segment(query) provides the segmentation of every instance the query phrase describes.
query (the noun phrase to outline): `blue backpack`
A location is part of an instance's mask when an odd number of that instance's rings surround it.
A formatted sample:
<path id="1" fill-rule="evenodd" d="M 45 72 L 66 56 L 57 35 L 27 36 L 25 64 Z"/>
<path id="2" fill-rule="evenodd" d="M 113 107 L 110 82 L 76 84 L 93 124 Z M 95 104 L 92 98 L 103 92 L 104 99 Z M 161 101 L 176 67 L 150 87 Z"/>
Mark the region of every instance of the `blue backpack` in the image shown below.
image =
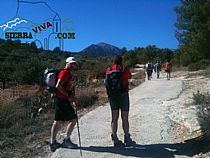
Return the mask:
<path id="1" fill-rule="evenodd" d="M 123 90 L 124 90 L 122 82 L 122 77 L 123 67 L 119 68 L 121 69 L 116 70 L 112 70 L 112 68 L 110 68 L 110 72 L 107 75 L 105 79 L 105 83 L 107 94 L 109 98 L 112 97 L 118 96 L 122 94 Z"/>

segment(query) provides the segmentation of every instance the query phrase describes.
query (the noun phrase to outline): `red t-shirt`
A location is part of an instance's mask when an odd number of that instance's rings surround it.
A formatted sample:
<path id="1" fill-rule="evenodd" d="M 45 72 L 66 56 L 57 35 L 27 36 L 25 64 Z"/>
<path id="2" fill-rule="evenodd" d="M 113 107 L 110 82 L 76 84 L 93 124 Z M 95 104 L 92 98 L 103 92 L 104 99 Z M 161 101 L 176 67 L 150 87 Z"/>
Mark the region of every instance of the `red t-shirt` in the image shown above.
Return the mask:
<path id="1" fill-rule="evenodd" d="M 129 84 L 128 79 L 131 79 L 132 77 L 129 67 L 125 67 L 123 68 L 122 77 L 122 82 L 123 86 L 126 91 L 129 91 Z M 120 68 L 122 65 L 116 65 L 116 64 L 112 66 L 112 70 L 116 70 Z M 110 68 L 107 68 L 106 73 L 106 77 L 107 75 L 110 71 Z"/>
<path id="2" fill-rule="evenodd" d="M 168 62 L 164 63 L 164 70 L 170 70 L 171 72 L 172 70 L 172 63 L 171 62 Z M 167 67 L 167 66 L 169 63 L 170 67 L 169 69 Z"/>
<path id="3" fill-rule="evenodd" d="M 58 80 L 59 79 L 64 82 L 63 88 L 67 91 L 70 91 L 72 87 L 72 76 L 71 72 L 69 68 L 65 68 L 62 70 L 61 71 L 58 76 Z M 58 90 L 56 90 L 56 97 L 60 98 L 61 99 L 67 100 L 69 99 Z"/>

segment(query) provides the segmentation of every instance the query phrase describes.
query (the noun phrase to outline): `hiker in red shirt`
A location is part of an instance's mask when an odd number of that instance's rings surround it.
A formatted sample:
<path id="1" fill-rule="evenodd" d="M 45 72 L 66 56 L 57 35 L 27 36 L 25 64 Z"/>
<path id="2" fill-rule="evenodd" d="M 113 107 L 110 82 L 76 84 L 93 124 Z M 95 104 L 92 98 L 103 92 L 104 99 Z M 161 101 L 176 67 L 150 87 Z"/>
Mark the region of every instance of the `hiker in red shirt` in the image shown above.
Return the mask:
<path id="1" fill-rule="evenodd" d="M 72 143 L 70 139 L 70 136 L 76 124 L 77 120 L 77 116 L 74 110 L 76 106 L 75 101 L 75 97 L 73 93 L 72 80 L 73 75 L 72 74 L 71 70 L 75 68 L 76 64 L 76 62 L 73 57 L 68 57 L 66 60 L 66 65 L 64 69 L 60 72 L 58 76 L 58 80 L 56 85 L 55 104 L 55 117 L 54 122 L 51 129 L 51 142 L 50 147 L 53 152 L 58 148 L 60 147 L 64 147 L 74 149 L 79 147 L 77 145 Z M 66 131 L 66 134 L 62 144 L 59 144 L 56 140 L 56 136 L 59 130 L 60 130 L 60 126 L 63 121 L 67 121 L 68 123 Z"/>
<path id="2" fill-rule="evenodd" d="M 170 60 L 167 60 L 167 62 L 163 64 L 165 65 L 163 66 L 165 71 L 167 74 L 167 80 L 170 80 L 171 76 L 172 66 L 172 62 L 171 64 Z"/>
<path id="3" fill-rule="evenodd" d="M 129 86 L 128 79 L 131 79 L 132 76 L 129 68 L 122 65 L 122 57 L 120 56 L 116 56 L 115 61 L 115 65 L 114 65 L 106 70 L 106 78 L 110 73 L 115 71 L 116 70 L 122 71 L 121 72 L 121 77 L 122 83 L 121 81 L 122 91 L 119 92 L 119 94 L 112 95 L 111 93 L 108 93 L 108 96 L 111 108 L 112 113 L 112 117 L 111 126 L 112 132 L 111 137 L 114 144 L 114 146 L 122 147 L 125 146 L 131 146 L 137 143 L 130 138 L 129 129 L 129 123 L 128 119 L 129 111 L 129 96 L 128 92 L 129 90 Z M 124 143 L 118 139 L 117 134 L 118 122 L 119 114 L 119 110 L 121 110 L 122 126 L 123 126 L 124 136 Z"/>

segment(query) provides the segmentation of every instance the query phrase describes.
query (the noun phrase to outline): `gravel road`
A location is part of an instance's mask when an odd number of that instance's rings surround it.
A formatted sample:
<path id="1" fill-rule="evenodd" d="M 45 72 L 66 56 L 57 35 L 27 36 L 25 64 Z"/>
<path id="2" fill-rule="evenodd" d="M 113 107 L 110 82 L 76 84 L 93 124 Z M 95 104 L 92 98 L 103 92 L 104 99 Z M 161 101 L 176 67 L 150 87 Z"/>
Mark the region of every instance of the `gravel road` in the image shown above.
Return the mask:
<path id="1" fill-rule="evenodd" d="M 137 143 L 136 147 L 122 148 L 115 148 L 112 146 L 110 125 L 111 115 L 110 108 L 108 103 L 86 114 L 81 118 L 79 120 L 80 129 L 82 145 L 82 158 L 115 158 L 133 157 L 156 158 L 161 158 L 188 157 L 186 152 L 182 150 L 183 144 L 175 143 L 174 141 L 175 135 L 171 133 L 174 125 L 169 116 L 170 114 L 170 105 L 163 104 L 166 101 L 170 101 L 178 98 L 183 91 L 184 83 L 181 79 L 172 79 L 168 82 L 165 78 L 159 79 L 154 79 L 150 81 L 146 81 L 139 86 L 130 91 L 130 113 L 129 117 L 130 123 L 130 132 L 132 137 Z M 64 149 L 62 148 L 53 153 L 52 158 L 80 158 L 80 151 L 78 150 Z M 75 129 L 72 135 L 72 142 L 78 143 L 77 129 Z M 120 120 L 119 125 L 118 135 L 120 139 L 123 139 L 123 133 Z"/>

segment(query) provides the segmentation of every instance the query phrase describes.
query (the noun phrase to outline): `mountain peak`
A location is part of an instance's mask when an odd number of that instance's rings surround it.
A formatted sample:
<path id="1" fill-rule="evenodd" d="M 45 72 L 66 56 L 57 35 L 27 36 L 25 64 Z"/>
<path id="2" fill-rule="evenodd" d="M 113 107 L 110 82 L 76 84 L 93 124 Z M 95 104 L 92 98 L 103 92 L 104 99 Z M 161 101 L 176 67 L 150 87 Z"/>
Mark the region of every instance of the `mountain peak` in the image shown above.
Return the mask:
<path id="1" fill-rule="evenodd" d="M 97 44 L 95 45 L 110 45 L 110 44 L 103 42 L 101 42 Z"/>
<path id="2" fill-rule="evenodd" d="M 117 47 L 110 44 L 104 43 L 105 42 L 101 42 L 97 44 L 93 44 L 82 50 L 80 53 L 85 54 L 87 54 L 93 56 L 111 56 L 119 54 L 121 51 L 121 49 Z"/>

